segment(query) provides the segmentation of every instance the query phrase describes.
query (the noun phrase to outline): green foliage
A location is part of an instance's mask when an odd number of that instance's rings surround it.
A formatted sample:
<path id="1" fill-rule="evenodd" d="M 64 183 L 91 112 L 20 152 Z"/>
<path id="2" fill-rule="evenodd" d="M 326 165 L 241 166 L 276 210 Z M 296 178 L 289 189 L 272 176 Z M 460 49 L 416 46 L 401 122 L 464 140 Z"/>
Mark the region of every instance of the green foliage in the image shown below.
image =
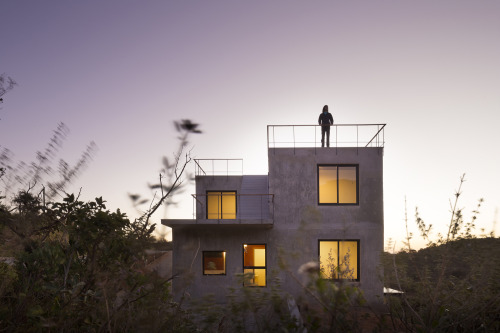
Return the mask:
<path id="1" fill-rule="evenodd" d="M 500 312 L 500 267 L 500 238 L 485 238 L 483 239 L 464 239 L 453 241 L 443 245 L 426 248 L 419 251 L 410 252 L 403 252 L 393 255 L 386 253 L 384 257 L 386 286 L 397 289 L 401 288 L 405 293 L 404 299 L 391 297 L 388 299 L 393 317 L 409 330 L 420 330 L 445 332 L 496 331 L 500 328 L 500 322 L 498 316 Z M 393 265 L 393 258 L 396 264 L 396 270 Z"/>
<path id="2" fill-rule="evenodd" d="M 385 286 L 401 290 L 405 293 L 387 298 L 393 325 L 396 329 L 414 332 L 491 332 L 500 330 L 500 279 L 500 239 L 492 237 L 486 238 L 477 238 L 473 233 L 475 221 L 483 200 L 480 199 L 470 221 L 466 222 L 458 205 L 462 185 L 465 180 L 462 175 L 459 187 L 455 194 L 447 235 L 438 235 L 436 241 L 430 240 L 429 229 L 416 210 L 416 222 L 423 238 L 428 241 L 428 247 L 417 251 L 413 250 L 410 244 L 411 234 L 408 234 L 405 244 L 407 248 L 396 254 L 385 253 L 383 258 L 385 277 Z"/>
<path id="3" fill-rule="evenodd" d="M 59 125 L 45 150 L 36 153 L 36 162 L 13 164 L 11 152 L 4 148 L 0 151 L 0 177 L 4 186 L 0 202 L 0 256 L 14 256 L 15 264 L 11 265 L 0 262 L 0 331 L 19 332 L 44 331 L 97 331 L 120 332 L 124 331 L 193 332 L 197 330 L 188 312 L 172 301 L 170 290 L 171 277 L 164 279 L 158 277 L 148 266 L 149 258 L 146 250 L 160 247 L 164 249 L 168 244 L 156 241 L 152 235 L 156 225 L 150 222 L 150 216 L 180 188 L 182 175 L 190 157 L 186 154 L 186 162 L 178 168 L 179 160 L 189 133 L 200 133 L 195 123 L 185 120 L 176 125 L 181 133 L 181 144 L 173 166 L 169 168 L 171 183 L 164 186 L 160 177 L 161 197 L 137 219 L 131 221 L 119 210 L 110 213 L 101 196 L 90 202 L 83 202 L 73 194 L 66 194 L 65 188 L 81 171 L 92 157 L 95 146 L 92 142 L 75 166 L 71 167 L 64 161 L 59 161 L 59 179 L 52 179 L 53 163 L 68 131 L 64 124 Z M 65 195 L 61 201 L 54 201 L 56 194 Z"/>
<path id="4" fill-rule="evenodd" d="M 209 305 L 210 298 L 205 299 L 200 308 L 199 304 L 196 309 L 202 315 L 203 323 L 203 331 L 212 332 L 216 331 L 221 332 L 299 332 L 301 328 L 299 320 L 290 313 L 289 304 L 290 297 L 281 289 L 280 280 L 277 278 L 272 278 L 269 288 L 255 287 L 244 287 L 245 283 L 249 284 L 253 277 L 251 273 L 237 274 L 236 284 L 228 289 L 227 298 L 227 303 L 222 307 L 213 307 L 213 305 Z"/>
<path id="5" fill-rule="evenodd" d="M 146 269 L 146 256 L 144 251 L 153 241 L 150 230 L 145 230 L 139 221 L 130 222 L 123 213 L 106 210 L 105 202 L 101 197 L 89 202 L 83 202 L 73 195 L 69 195 L 60 202 L 49 203 L 43 207 L 37 198 L 26 191 L 22 191 L 12 201 L 17 205 L 4 213 L 7 218 L 0 221 L 18 237 L 23 246 L 16 252 L 15 265 L 0 264 L 0 327 L 13 331 L 21 332 L 54 329 L 58 331 L 71 331 L 77 329 L 81 331 L 141 331 L 147 329 L 166 331 L 174 327 L 176 331 L 192 331 L 192 326 L 178 306 L 170 299 L 168 280 L 160 279 Z M 152 321 L 152 314 L 160 317 Z"/>

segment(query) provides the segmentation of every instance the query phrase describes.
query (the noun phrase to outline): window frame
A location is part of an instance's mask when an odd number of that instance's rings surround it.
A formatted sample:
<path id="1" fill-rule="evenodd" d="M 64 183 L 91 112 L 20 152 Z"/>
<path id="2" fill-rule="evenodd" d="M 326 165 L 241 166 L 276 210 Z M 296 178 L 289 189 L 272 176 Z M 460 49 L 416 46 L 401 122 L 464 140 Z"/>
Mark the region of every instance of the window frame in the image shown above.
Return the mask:
<path id="1" fill-rule="evenodd" d="M 202 251 L 202 272 L 204 276 L 223 276 L 227 275 L 227 251 L 223 250 L 213 250 L 215 251 L 209 250 L 205 250 L 207 251 Z M 205 273 L 205 254 L 208 253 L 216 253 L 218 252 L 223 253 L 224 261 L 224 273 L 210 274 Z"/>
<path id="2" fill-rule="evenodd" d="M 359 206 L 359 164 L 317 164 L 317 199 L 318 205 L 327 206 Z M 337 167 L 337 203 L 320 203 L 320 167 Z M 355 167 L 356 171 L 356 203 L 339 203 L 339 167 Z"/>
<path id="3" fill-rule="evenodd" d="M 245 274 L 245 269 L 254 269 L 252 270 L 259 269 L 264 269 L 266 274 L 265 280 L 265 284 L 264 286 L 254 285 L 245 285 L 245 281 L 243 281 L 243 286 L 246 287 L 259 287 L 263 288 L 267 287 L 267 275 L 268 277 L 267 270 L 267 243 L 243 243 L 241 249 L 242 247 L 242 258 L 243 274 Z M 264 246 L 265 252 L 265 266 L 245 266 L 245 245 L 255 245 Z"/>
<path id="4" fill-rule="evenodd" d="M 324 280 L 337 281 L 354 281 L 359 282 L 360 280 L 361 275 L 360 254 L 360 243 L 361 243 L 360 239 L 318 239 L 318 261 L 320 269 L 321 269 L 320 250 L 320 243 L 323 242 L 337 242 L 337 253 L 341 252 L 340 251 L 340 243 L 343 242 L 356 242 L 357 244 L 357 268 L 356 266 L 357 272 L 357 278 L 355 279 L 341 278 L 323 278 Z M 337 255 L 337 268 L 339 265 L 340 255 Z"/>
<path id="5" fill-rule="evenodd" d="M 231 219 L 226 219 L 229 220 L 233 220 L 237 219 L 238 213 L 237 209 L 238 205 L 237 201 L 238 199 L 237 191 L 235 190 L 206 190 L 206 212 L 205 210 L 206 215 L 206 219 L 214 220 L 218 220 L 225 219 L 223 217 L 222 198 L 221 200 L 220 204 L 221 209 L 219 213 L 218 211 L 218 216 L 219 216 L 220 213 L 220 218 L 218 217 L 217 218 L 213 219 L 209 218 L 209 208 L 208 201 L 209 193 L 219 193 L 218 197 L 223 198 L 222 192 L 234 193 L 235 201 L 235 214 L 234 212 L 235 217 Z"/>

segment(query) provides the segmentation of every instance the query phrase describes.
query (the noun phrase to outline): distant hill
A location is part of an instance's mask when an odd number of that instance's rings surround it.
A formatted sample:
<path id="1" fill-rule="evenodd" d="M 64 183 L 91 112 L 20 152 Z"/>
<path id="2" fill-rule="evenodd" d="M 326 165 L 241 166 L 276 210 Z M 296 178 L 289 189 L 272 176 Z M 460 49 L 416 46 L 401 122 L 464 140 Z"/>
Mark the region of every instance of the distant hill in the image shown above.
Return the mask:
<path id="1" fill-rule="evenodd" d="M 462 239 L 450 242 L 448 244 L 424 248 L 417 251 L 407 252 L 400 252 L 395 255 L 396 266 L 401 269 L 404 277 L 412 279 L 418 279 L 421 275 L 425 273 L 427 278 L 433 279 L 437 279 L 441 273 L 444 263 L 445 269 L 444 276 L 448 278 L 462 279 L 467 278 L 476 271 L 486 269 L 497 270 L 500 265 L 500 238 L 473 238 L 471 239 Z M 383 264 L 384 262 L 384 272 L 390 276 L 394 270 L 392 254 L 384 253 Z M 390 283 L 389 287 L 398 289 L 394 281 L 386 281 Z"/>
<path id="2" fill-rule="evenodd" d="M 384 286 L 400 290 L 405 293 L 397 297 L 388 297 L 386 300 L 390 308 L 391 316 L 396 322 L 401 324 L 401 329 L 406 330 L 419 327 L 421 331 L 452 332 L 500 332 L 500 238 L 474 238 L 456 240 L 440 246 L 433 246 L 416 251 L 408 252 L 401 252 L 394 255 L 387 253 L 383 253 L 384 279 Z"/>

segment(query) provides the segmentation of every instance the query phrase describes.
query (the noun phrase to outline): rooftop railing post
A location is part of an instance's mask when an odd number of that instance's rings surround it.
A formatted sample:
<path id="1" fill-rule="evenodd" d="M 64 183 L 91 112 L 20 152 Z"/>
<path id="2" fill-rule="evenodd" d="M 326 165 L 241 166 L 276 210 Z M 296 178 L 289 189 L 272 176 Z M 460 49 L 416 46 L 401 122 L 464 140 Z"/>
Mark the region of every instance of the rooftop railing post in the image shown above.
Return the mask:
<path id="1" fill-rule="evenodd" d="M 317 131 L 316 126 L 313 126 L 314 134 L 314 141 L 315 155 L 317 152 L 317 142 L 316 135 Z"/>
<path id="2" fill-rule="evenodd" d="M 357 134 L 356 143 L 357 150 L 357 154 L 359 154 L 359 127 L 360 126 L 356 125 Z"/>
<path id="3" fill-rule="evenodd" d="M 376 144 L 378 148 L 379 146 L 379 136 L 377 134 Z M 380 129 L 380 125 L 377 125 L 377 131 L 378 133 Z"/>
<path id="4" fill-rule="evenodd" d="M 368 147 L 374 140 L 378 140 L 377 139 L 380 134 L 381 131 L 383 135 L 384 133 L 385 124 L 382 124 L 382 128 L 379 128 L 377 132 L 365 146 L 366 147 Z M 383 148 L 383 145 L 382 146 Z"/>
<path id="5" fill-rule="evenodd" d="M 275 133 L 274 130 L 275 126 L 273 126 L 273 142 L 274 154 L 276 150 Z"/>
<path id="6" fill-rule="evenodd" d="M 338 128 L 339 128 L 336 124 L 335 129 L 335 142 L 336 152 L 336 156 L 338 153 Z"/>

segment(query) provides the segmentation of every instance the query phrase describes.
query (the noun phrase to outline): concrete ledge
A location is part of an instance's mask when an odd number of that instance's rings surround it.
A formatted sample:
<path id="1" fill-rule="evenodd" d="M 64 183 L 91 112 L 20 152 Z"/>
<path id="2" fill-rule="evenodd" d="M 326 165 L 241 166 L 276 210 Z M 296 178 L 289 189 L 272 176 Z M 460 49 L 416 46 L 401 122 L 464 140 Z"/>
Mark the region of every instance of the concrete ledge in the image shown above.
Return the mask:
<path id="1" fill-rule="evenodd" d="M 267 228 L 272 227 L 274 223 L 274 219 L 162 219 L 161 221 L 162 225 L 165 225 L 170 227 L 181 226 L 186 226 L 201 225 L 205 226 L 212 225 L 224 225 L 229 226 L 242 225 L 246 225 L 263 226 Z"/>

